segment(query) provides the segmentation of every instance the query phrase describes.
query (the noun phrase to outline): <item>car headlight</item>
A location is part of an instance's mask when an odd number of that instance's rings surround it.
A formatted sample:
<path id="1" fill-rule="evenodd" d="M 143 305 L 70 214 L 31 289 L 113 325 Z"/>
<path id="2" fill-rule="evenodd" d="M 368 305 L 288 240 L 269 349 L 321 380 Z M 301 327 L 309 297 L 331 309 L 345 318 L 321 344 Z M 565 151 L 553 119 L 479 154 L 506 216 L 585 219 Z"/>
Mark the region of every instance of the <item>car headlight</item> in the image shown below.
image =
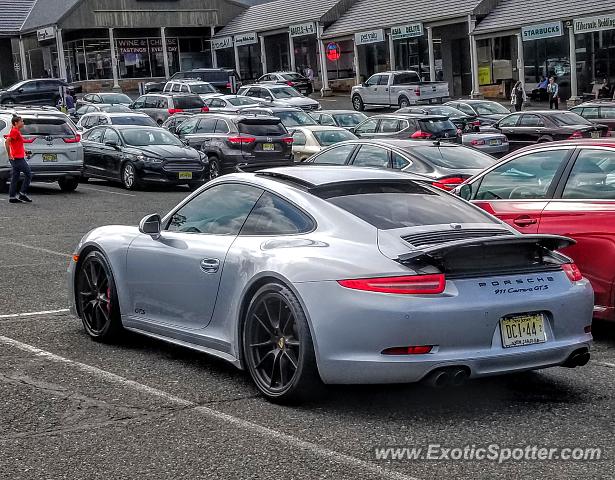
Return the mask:
<path id="1" fill-rule="evenodd" d="M 139 155 L 135 158 L 139 161 L 150 164 L 159 164 L 163 162 L 163 159 L 158 158 L 148 157 L 143 155 Z"/>
<path id="2" fill-rule="evenodd" d="M 200 158 L 201 163 L 205 165 L 207 165 L 209 162 L 208 155 L 203 152 L 199 152 Z"/>

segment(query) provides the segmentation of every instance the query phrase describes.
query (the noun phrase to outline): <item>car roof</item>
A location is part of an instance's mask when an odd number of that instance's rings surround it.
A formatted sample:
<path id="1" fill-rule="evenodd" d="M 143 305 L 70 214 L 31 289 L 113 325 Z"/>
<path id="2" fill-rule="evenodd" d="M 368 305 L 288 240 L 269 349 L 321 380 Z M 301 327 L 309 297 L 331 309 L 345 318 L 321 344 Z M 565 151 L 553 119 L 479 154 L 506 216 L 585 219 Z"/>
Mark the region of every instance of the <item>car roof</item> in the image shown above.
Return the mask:
<path id="1" fill-rule="evenodd" d="M 187 85 L 196 84 L 205 84 L 210 85 L 210 83 L 206 81 L 195 79 L 176 79 L 174 80 L 170 80 L 166 83 L 175 83 Z"/>
<path id="2" fill-rule="evenodd" d="M 126 95 L 122 92 L 90 92 L 85 95 L 124 95 Z"/>
<path id="3" fill-rule="evenodd" d="M 491 100 L 481 99 L 459 99 L 457 100 L 452 100 L 445 103 L 464 103 L 472 105 L 472 104 L 487 103 L 499 103 Z"/>
<path id="4" fill-rule="evenodd" d="M 608 99 L 598 99 L 596 100 L 588 101 L 580 104 L 573 107 L 571 108 L 586 107 L 600 107 L 602 106 L 615 107 L 615 101 Z"/>
<path id="5" fill-rule="evenodd" d="M 291 128 L 295 129 L 303 129 L 311 131 L 342 131 L 349 132 L 344 128 L 335 126 L 315 125 L 302 125 L 293 127 Z"/>
<path id="6" fill-rule="evenodd" d="M 115 125 L 104 125 L 101 127 L 112 127 L 116 129 L 122 130 L 141 129 L 149 129 L 153 128 L 166 131 L 166 130 L 160 127 L 152 125 L 117 125 L 113 124 Z M 100 127 L 102 126 L 98 126 L 96 127 Z"/>
<path id="7" fill-rule="evenodd" d="M 289 106 L 281 107 L 271 106 L 273 107 L 263 106 L 255 106 L 253 107 L 247 107 L 243 110 L 263 110 L 272 112 L 285 111 L 303 111 L 303 110 L 297 107 L 293 107 Z"/>
<path id="8" fill-rule="evenodd" d="M 449 120 L 448 116 L 440 115 L 433 115 L 417 113 L 394 113 L 390 114 L 383 114 L 375 115 L 369 118 L 391 118 L 404 119 L 411 118 L 415 119 L 434 120 Z"/>
<path id="9" fill-rule="evenodd" d="M 333 115 L 338 114 L 362 114 L 364 113 L 353 110 L 338 110 L 326 109 L 322 109 L 309 113 L 315 113 L 313 114 L 320 113 L 329 114 Z"/>

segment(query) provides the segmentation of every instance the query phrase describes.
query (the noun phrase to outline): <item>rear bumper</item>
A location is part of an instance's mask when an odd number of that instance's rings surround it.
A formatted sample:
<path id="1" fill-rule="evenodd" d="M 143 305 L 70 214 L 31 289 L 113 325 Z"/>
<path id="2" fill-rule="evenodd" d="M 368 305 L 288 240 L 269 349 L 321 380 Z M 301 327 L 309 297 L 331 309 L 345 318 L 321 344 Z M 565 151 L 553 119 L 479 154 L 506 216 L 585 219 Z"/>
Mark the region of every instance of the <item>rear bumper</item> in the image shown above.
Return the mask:
<path id="1" fill-rule="evenodd" d="M 220 159 L 221 163 L 221 168 L 223 173 L 238 172 L 252 172 L 263 169 L 295 165 L 292 154 L 285 157 L 275 156 L 271 158 L 248 157 L 240 155 L 226 155 Z"/>
<path id="2" fill-rule="evenodd" d="M 43 165 L 29 165 L 33 174 L 33 181 L 39 181 L 52 182 L 62 178 L 78 178 L 82 176 L 83 166 L 79 165 Z M 0 167 L 0 180 L 5 181 L 9 181 L 11 176 L 11 168 L 7 167 Z"/>

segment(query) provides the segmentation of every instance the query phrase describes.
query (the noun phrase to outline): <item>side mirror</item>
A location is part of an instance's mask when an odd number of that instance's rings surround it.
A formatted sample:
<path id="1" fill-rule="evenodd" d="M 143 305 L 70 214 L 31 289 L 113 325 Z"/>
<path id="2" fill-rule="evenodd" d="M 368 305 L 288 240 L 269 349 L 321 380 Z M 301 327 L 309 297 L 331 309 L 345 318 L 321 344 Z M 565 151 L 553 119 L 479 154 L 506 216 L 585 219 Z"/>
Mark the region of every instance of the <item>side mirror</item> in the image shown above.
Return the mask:
<path id="1" fill-rule="evenodd" d="M 19 92 L 17 93 L 23 93 L 24 91 L 24 89 L 23 88 L 19 88 L 17 91 Z"/>
<path id="2" fill-rule="evenodd" d="M 177 134 L 177 127 L 173 125 L 172 125 L 168 127 L 168 131 L 173 134 Z"/>
<path id="3" fill-rule="evenodd" d="M 111 147 L 115 149 L 119 149 L 119 146 L 117 142 L 113 141 L 108 141 L 104 143 L 106 144 L 104 145 Z"/>
<path id="4" fill-rule="evenodd" d="M 472 196 L 472 186 L 469 184 L 464 184 L 462 185 L 461 185 L 457 193 L 462 198 L 466 200 L 470 200 Z"/>
<path id="5" fill-rule="evenodd" d="M 134 110 L 136 108 L 134 103 L 132 103 L 128 105 L 128 109 L 129 108 Z"/>
<path id="6" fill-rule="evenodd" d="M 151 235 L 152 239 L 157 240 L 161 235 L 161 218 L 159 214 L 151 214 L 143 218 L 139 224 L 139 231 L 144 234 Z"/>

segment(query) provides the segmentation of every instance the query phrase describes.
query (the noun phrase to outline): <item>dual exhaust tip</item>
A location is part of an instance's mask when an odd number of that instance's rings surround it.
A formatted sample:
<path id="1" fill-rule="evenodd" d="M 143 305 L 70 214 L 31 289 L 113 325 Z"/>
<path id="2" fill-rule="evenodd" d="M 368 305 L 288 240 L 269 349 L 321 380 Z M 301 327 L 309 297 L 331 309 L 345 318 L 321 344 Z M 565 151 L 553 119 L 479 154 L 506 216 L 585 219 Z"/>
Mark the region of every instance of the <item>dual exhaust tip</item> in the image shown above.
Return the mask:
<path id="1" fill-rule="evenodd" d="M 590 354 L 588 350 L 584 348 L 575 351 L 570 355 L 563 365 L 565 367 L 569 368 L 573 368 L 583 366 L 589 362 L 590 358 Z"/>

